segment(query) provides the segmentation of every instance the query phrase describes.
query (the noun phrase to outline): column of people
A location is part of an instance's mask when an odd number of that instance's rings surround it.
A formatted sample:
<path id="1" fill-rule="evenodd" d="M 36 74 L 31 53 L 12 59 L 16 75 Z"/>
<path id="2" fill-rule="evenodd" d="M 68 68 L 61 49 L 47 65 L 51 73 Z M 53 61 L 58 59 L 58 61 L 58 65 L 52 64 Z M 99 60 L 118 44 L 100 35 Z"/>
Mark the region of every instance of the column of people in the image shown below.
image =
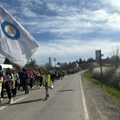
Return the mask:
<path id="1" fill-rule="evenodd" d="M 17 71 L 14 69 L 7 68 L 5 72 L 3 72 L 1 66 L 0 67 L 0 104 L 1 102 L 4 98 L 4 92 L 6 91 L 9 101 L 7 102 L 10 104 L 14 103 L 13 102 L 13 97 L 15 97 L 17 93 L 17 91 L 24 91 L 25 94 L 29 94 L 29 89 L 33 89 L 35 86 L 36 84 L 37 88 L 41 88 L 43 86 L 45 87 L 45 91 L 46 95 L 45 94 L 45 99 L 46 101 L 49 96 L 48 89 L 49 87 L 53 88 L 54 86 L 53 87 L 56 78 L 56 80 L 57 80 L 61 78 L 62 81 L 62 75 L 64 78 L 64 75 L 62 71 L 61 74 L 56 71 L 51 71 L 51 72 L 47 70 L 42 71 L 38 70 L 28 70 L 28 71 L 25 69 L 24 68 L 19 70 L 20 71 Z"/>

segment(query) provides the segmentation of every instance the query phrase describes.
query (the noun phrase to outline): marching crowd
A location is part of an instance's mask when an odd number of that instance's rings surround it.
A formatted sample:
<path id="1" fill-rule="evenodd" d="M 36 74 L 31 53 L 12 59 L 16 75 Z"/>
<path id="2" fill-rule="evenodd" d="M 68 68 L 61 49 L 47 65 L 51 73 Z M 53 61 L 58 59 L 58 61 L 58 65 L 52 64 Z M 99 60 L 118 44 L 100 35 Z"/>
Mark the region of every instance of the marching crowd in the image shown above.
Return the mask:
<path id="1" fill-rule="evenodd" d="M 29 94 L 29 88 L 32 89 L 33 89 L 34 85 L 35 85 L 39 88 L 41 88 L 43 85 L 45 88 L 46 94 L 45 99 L 46 101 L 49 96 L 48 89 L 50 86 L 52 89 L 55 81 L 55 79 L 62 79 L 63 76 L 64 78 L 64 71 L 50 71 L 46 70 L 42 71 L 38 70 L 29 70 L 23 69 L 25 68 L 18 70 L 20 71 L 17 71 L 14 69 L 7 68 L 6 71 L 3 72 L 1 65 L 0 68 L 0 105 L 1 103 L 4 98 L 4 92 L 6 91 L 9 101 L 7 102 L 10 104 L 14 103 L 13 102 L 13 97 L 15 97 L 17 93 L 17 91 L 20 91 L 21 89 L 26 93 L 24 94 Z"/>

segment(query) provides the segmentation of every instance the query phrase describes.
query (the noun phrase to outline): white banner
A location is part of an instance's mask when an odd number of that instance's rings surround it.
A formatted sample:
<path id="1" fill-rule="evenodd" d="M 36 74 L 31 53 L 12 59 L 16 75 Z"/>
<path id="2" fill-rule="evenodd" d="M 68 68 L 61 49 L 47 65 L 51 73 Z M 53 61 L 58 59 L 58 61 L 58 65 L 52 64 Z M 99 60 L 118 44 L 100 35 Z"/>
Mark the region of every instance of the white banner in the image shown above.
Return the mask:
<path id="1" fill-rule="evenodd" d="M 12 17 L 1 5 L 0 7 L 0 53 L 10 60 L 12 62 L 20 66 L 21 67 L 25 66 L 25 65 L 37 49 L 39 46 L 35 40 L 21 25 L 16 21 L 14 17 Z"/>

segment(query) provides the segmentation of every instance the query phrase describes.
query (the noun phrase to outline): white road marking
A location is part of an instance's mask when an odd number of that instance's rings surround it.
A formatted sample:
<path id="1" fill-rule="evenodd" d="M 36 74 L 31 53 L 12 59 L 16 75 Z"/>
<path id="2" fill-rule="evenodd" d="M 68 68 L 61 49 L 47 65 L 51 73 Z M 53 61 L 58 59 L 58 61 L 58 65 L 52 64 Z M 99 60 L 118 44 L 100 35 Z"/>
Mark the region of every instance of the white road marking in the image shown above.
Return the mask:
<path id="1" fill-rule="evenodd" d="M 14 101 L 13 100 L 13 104 L 25 98 L 26 97 L 23 97 L 18 99 Z"/>
<path id="2" fill-rule="evenodd" d="M 4 107 L 0 107 L 0 111 L 1 110 L 5 108 L 9 106 L 2 106 Z"/>
<path id="3" fill-rule="evenodd" d="M 89 117 L 87 107 L 84 94 L 82 84 L 81 79 L 81 75 L 80 77 L 80 84 L 81 88 L 82 98 L 83 103 L 84 111 L 85 120 L 89 120 Z"/>
<path id="4" fill-rule="evenodd" d="M 21 97 L 23 98 L 20 98 L 16 100 L 11 104 L 13 104 L 25 98 L 26 97 Z M 2 110 L 7 107 L 10 105 L 8 105 L 6 106 L 0 107 L 0 110 Z"/>

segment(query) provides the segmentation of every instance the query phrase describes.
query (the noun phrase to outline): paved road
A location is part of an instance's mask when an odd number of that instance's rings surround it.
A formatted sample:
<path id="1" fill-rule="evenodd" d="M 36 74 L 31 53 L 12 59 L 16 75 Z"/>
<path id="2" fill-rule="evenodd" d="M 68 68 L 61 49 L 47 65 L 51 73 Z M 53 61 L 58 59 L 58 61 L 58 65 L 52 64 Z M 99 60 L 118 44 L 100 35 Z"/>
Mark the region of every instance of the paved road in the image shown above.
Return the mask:
<path id="1" fill-rule="evenodd" d="M 45 92 L 44 88 L 38 89 L 30 90 L 30 94 L 26 95 L 25 96 L 23 92 L 19 92 L 17 96 L 14 99 L 14 103 L 15 104 L 11 105 L 6 104 L 7 100 L 7 98 L 5 99 L 3 104 L 0 108 L 0 120 L 89 120 L 89 117 L 85 100 L 84 93 L 83 89 L 82 88 L 81 76 L 80 73 L 76 73 L 78 74 L 75 74 L 67 76 L 62 80 L 56 81 L 56 82 L 54 86 L 56 87 L 48 92 L 50 92 L 50 98 L 46 101 L 44 101 L 45 93 Z"/>

